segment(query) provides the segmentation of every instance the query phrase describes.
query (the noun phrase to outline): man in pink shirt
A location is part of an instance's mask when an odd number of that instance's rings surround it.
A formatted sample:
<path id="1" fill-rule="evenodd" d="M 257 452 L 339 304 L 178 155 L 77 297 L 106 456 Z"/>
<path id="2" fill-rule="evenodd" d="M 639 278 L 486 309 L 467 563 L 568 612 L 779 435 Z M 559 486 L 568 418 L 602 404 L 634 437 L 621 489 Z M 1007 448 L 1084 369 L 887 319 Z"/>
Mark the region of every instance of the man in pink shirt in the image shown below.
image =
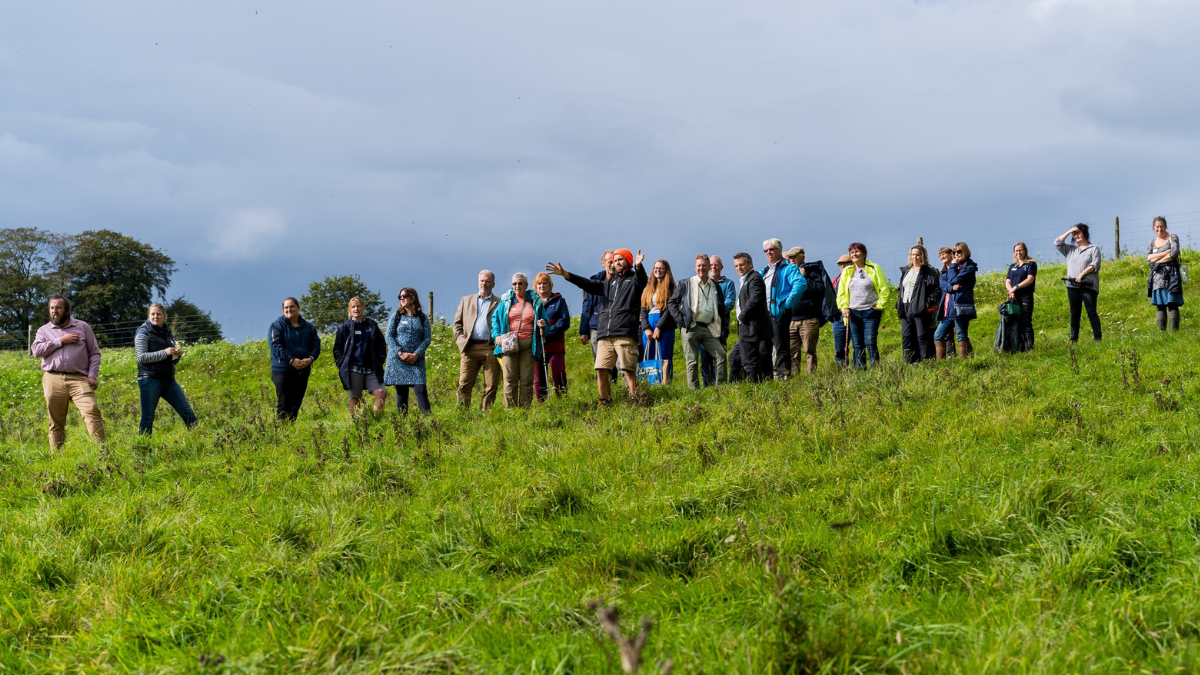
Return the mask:
<path id="1" fill-rule="evenodd" d="M 49 418 L 49 441 L 53 450 L 64 446 L 66 420 L 69 404 L 72 400 L 80 412 L 91 435 L 96 442 L 103 444 L 106 440 L 104 426 L 94 393 L 97 387 L 101 356 L 94 333 L 87 323 L 71 318 L 71 304 L 64 296 L 56 295 L 49 299 L 49 311 L 51 322 L 39 328 L 31 348 L 33 355 L 42 358 L 43 387 Z"/>

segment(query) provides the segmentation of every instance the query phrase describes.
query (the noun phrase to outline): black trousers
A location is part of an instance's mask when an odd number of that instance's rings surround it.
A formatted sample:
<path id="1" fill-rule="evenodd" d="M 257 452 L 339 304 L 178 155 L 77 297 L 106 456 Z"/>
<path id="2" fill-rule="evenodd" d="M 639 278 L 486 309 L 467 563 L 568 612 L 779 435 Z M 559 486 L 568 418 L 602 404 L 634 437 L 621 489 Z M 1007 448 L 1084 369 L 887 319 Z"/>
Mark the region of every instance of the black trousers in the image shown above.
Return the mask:
<path id="1" fill-rule="evenodd" d="M 1031 351 L 1034 347 L 1034 342 L 1035 338 L 1032 324 L 1034 307 L 1034 297 L 1032 293 L 1015 295 L 1015 301 L 1021 306 L 1021 314 L 1018 319 L 1019 351 Z"/>
<path id="2" fill-rule="evenodd" d="M 913 364 L 929 359 L 934 359 L 936 354 L 933 336 L 937 326 L 936 315 L 935 311 L 927 311 L 910 318 L 900 319 L 902 349 L 906 363 Z"/>
<path id="3" fill-rule="evenodd" d="M 730 349 L 727 348 L 727 363 L 729 370 L 728 376 L 730 383 L 743 382 L 746 378 L 746 373 L 743 364 L 740 344 L 740 340 Z"/>
<path id="4" fill-rule="evenodd" d="M 285 420 L 296 420 L 306 393 L 311 368 L 301 370 L 291 367 L 284 371 L 272 371 L 271 378 L 276 390 L 277 398 L 276 414 L 278 419 Z"/>
<path id="5" fill-rule="evenodd" d="M 1067 292 L 1070 310 L 1070 341 L 1077 341 L 1080 327 L 1081 310 L 1085 308 L 1091 326 L 1094 340 L 1101 341 L 1101 323 L 1096 309 L 1098 292 L 1089 288 L 1067 287 Z"/>
<path id="6" fill-rule="evenodd" d="M 758 382 L 771 377 L 771 366 L 772 340 L 768 337 L 757 341 L 739 339 L 736 345 L 742 371 L 746 380 L 753 382 Z"/>
<path id="7" fill-rule="evenodd" d="M 431 408 L 428 397 L 427 385 L 394 385 L 397 397 L 397 410 L 402 414 L 407 414 L 409 406 L 409 393 L 410 389 L 415 391 L 418 407 L 421 413 L 427 415 L 431 412 Z"/>
<path id="8" fill-rule="evenodd" d="M 790 329 L 792 314 L 791 310 L 784 310 L 777 321 L 772 317 L 772 345 L 774 349 L 774 356 L 773 361 L 775 378 L 784 379 L 790 374 L 791 368 L 790 333 Z"/>

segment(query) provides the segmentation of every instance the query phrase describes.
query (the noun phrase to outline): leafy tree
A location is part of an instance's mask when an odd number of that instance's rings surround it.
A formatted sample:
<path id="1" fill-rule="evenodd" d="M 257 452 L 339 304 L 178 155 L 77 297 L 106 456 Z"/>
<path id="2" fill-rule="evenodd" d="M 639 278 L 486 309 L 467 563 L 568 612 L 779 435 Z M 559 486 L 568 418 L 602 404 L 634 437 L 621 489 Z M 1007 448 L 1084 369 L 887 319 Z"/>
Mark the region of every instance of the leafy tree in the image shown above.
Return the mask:
<path id="1" fill-rule="evenodd" d="M 43 323 L 47 320 L 46 298 L 49 294 L 51 264 L 63 239 L 49 232 L 33 228 L 0 229 L 0 337 L 25 339 L 27 326 Z"/>
<path id="2" fill-rule="evenodd" d="M 180 296 L 165 306 L 168 325 L 177 340 L 190 343 L 203 343 L 216 342 L 223 339 L 221 325 L 211 317 L 211 313 L 200 309 L 197 305 L 187 300 L 184 296 Z"/>
<path id="3" fill-rule="evenodd" d="M 147 309 L 156 290 L 160 297 L 164 296 L 175 268 L 173 260 L 161 251 L 125 235 L 106 229 L 85 232 L 67 238 L 57 260 L 56 278 L 72 300 L 74 314 L 92 323 L 101 342 L 109 345 L 130 343 L 137 327 L 145 318 Z"/>
<path id="4" fill-rule="evenodd" d="M 310 283 L 308 293 L 301 297 L 301 313 L 322 332 L 332 332 L 348 318 L 348 303 L 351 298 L 357 296 L 364 302 L 367 316 L 381 323 L 389 316 L 390 310 L 383 302 L 380 295 L 365 286 L 358 275 L 325 277 L 323 281 Z"/>

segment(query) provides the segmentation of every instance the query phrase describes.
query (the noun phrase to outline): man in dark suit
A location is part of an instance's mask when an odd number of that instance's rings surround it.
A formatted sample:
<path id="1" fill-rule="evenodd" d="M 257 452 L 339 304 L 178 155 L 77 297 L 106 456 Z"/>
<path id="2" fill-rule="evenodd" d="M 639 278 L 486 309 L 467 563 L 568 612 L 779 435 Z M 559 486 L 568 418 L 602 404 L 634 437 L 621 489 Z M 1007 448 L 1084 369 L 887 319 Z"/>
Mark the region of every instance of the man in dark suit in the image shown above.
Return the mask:
<path id="1" fill-rule="evenodd" d="M 453 324 L 454 337 L 460 352 L 460 375 L 457 393 L 459 404 L 469 408 L 471 396 L 480 370 L 484 370 L 484 390 L 481 406 L 484 411 L 488 410 L 494 403 L 501 378 L 501 368 L 494 353 L 491 335 L 491 316 L 500 300 L 492 293 L 495 283 L 495 276 L 491 271 L 483 270 L 478 276 L 478 292 L 463 297 L 456 311 Z"/>
<path id="2" fill-rule="evenodd" d="M 751 255 L 741 252 L 734 255 L 735 270 L 741 277 L 741 287 L 738 295 L 737 318 L 739 323 L 737 347 L 741 367 L 747 380 L 757 382 L 770 377 L 772 352 L 772 322 L 767 302 L 766 286 L 760 273 L 754 270 Z"/>

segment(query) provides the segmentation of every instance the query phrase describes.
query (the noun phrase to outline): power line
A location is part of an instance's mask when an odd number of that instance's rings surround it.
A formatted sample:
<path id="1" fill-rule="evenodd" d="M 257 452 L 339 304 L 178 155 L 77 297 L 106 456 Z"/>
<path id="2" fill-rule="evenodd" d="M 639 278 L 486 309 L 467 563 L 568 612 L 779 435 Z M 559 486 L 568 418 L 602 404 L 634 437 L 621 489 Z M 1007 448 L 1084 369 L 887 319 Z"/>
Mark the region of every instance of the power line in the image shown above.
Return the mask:
<path id="1" fill-rule="evenodd" d="M 1124 218 L 1122 219 L 1131 221 L 1153 219 L 1161 217 L 1163 218 L 1167 218 L 1184 215 L 1191 215 L 1200 213 L 1200 211 L 1189 212 L 1170 214 L 1164 214 L 1156 216 L 1133 217 L 1129 218 Z"/>

